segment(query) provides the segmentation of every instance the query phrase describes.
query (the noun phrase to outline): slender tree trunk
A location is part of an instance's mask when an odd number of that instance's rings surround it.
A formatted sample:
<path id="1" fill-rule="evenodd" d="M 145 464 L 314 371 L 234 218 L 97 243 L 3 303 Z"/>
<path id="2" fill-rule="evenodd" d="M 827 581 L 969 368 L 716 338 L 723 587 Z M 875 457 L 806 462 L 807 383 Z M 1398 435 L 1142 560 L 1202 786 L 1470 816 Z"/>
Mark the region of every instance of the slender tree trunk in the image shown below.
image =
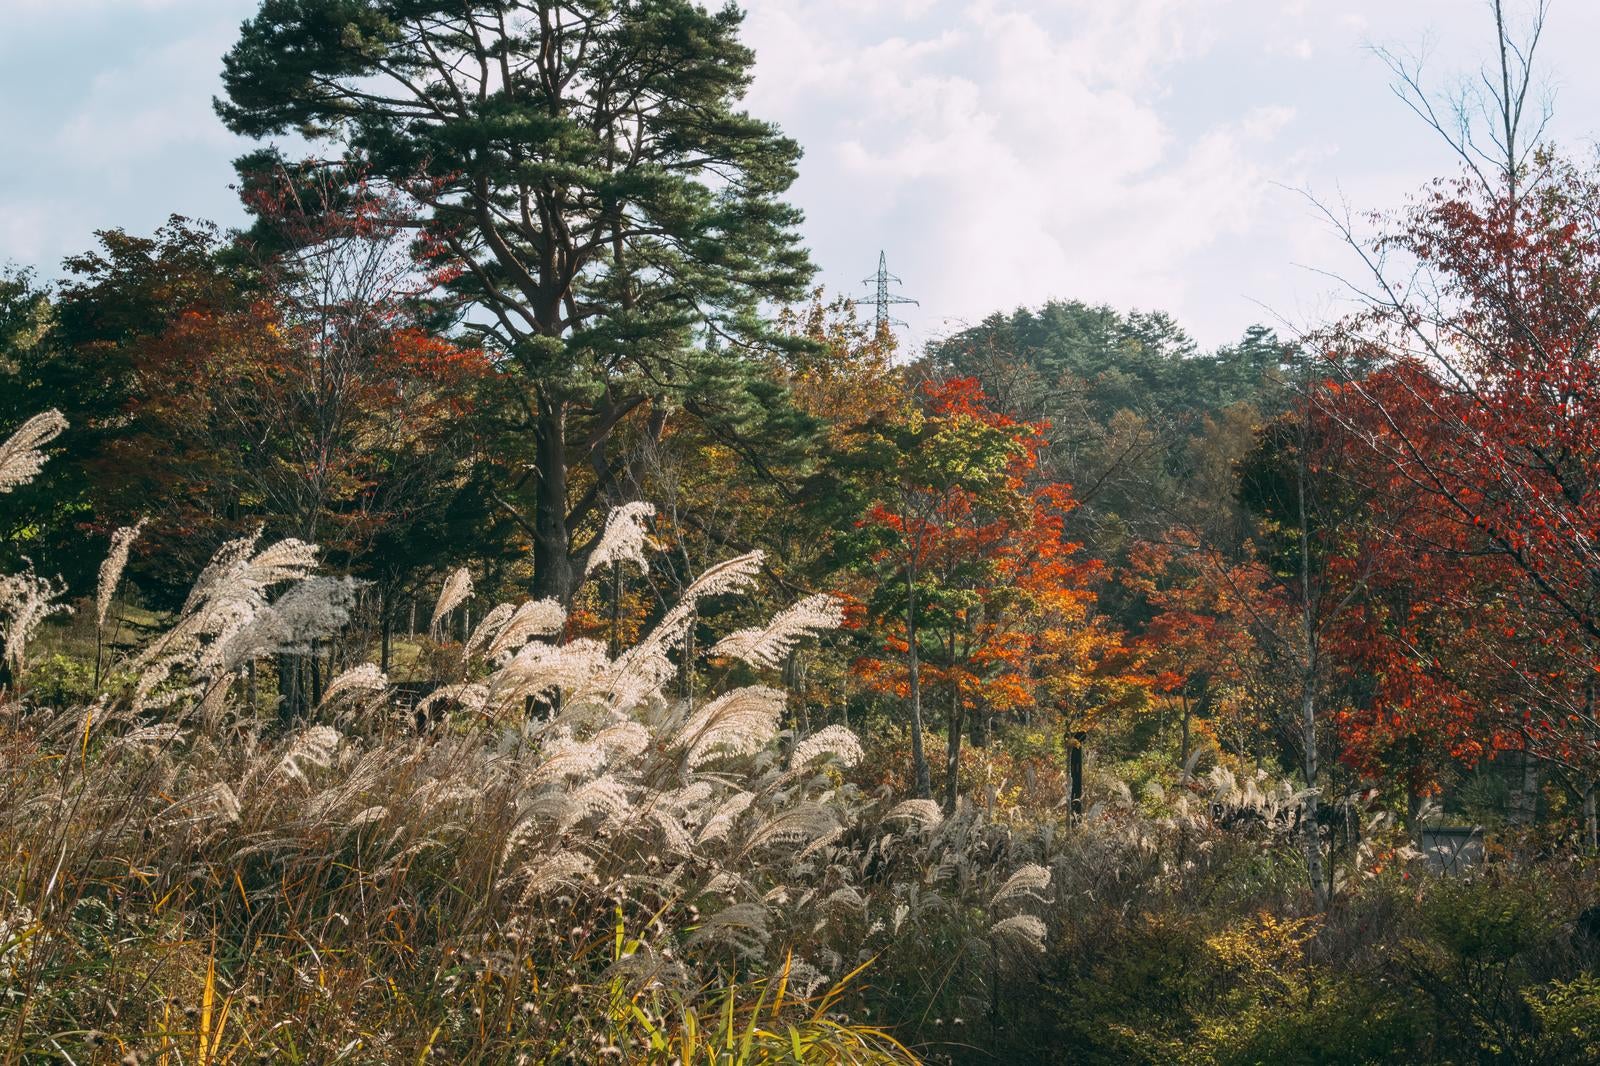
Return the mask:
<path id="1" fill-rule="evenodd" d="M 1589 850 L 1593 851 L 1600 847 L 1600 822 L 1597 818 L 1596 785 L 1592 780 L 1586 787 L 1583 798 L 1584 835 L 1586 845 Z"/>
<path id="2" fill-rule="evenodd" d="M 299 670 L 300 664 L 299 657 L 288 654 L 281 654 L 276 657 L 277 661 L 278 687 L 278 711 L 280 723 L 286 726 L 291 725 L 301 717 L 300 699 Z"/>
<path id="3" fill-rule="evenodd" d="M 1408 838 L 1414 845 L 1419 842 L 1421 830 L 1420 820 L 1423 803 L 1423 797 L 1413 783 L 1408 780 L 1406 790 L 1406 811 L 1404 827 Z"/>
<path id="4" fill-rule="evenodd" d="M 323 679 L 320 659 L 314 646 L 311 653 L 308 657 L 310 670 L 310 699 L 308 707 L 316 707 L 321 703 L 323 688 Z"/>
<path id="5" fill-rule="evenodd" d="M 1296 468 L 1299 535 L 1301 596 L 1301 639 L 1304 657 L 1301 681 L 1300 725 L 1303 748 L 1303 764 L 1307 790 L 1304 805 L 1308 878 L 1313 888 L 1317 910 L 1324 910 L 1328 902 L 1328 892 L 1324 882 L 1324 860 L 1320 827 L 1320 794 L 1316 695 L 1319 669 L 1316 621 L 1311 592 L 1311 557 L 1306 499 L 1306 473 L 1305 442 L 1308 435 L 1303 435 Z"/>
<path id="6" fill-rule="evenodd" d="M 620 563 L 613 561 L 611 565 L 611 588 L 609 654 L 613 659 L 621 654 L 621 607 L 622 581 Z"/>
<path id="7" fill-rule="evenodd" d="M 534 522 L 534 596 L 540 598 L 552 598 L 567 605 L 575 591 L 566 524 L 566 510 L 568 503 L 568 483 L 565 450 L 565 404 L 541 397 L 538 402 L 539 418 L 537 427 L 536 460 L 538 473 Z"/>
<path id="8" fill-rule="evenodd" d="M 1072 824 L 1077 824 L 1084 814 L 1084 748 L 1087 736 L 1086 732 L 1079 731 L 1072 734 L 1069 744 L 1069 807 Z"/>
<path id="9" fill-rule="evenodd" d="M 948 814 L 954 812 L 959 792 L 958 774 L 960 753 L 964 730 L 964 709 L 959 682 L 953 682 L 949 715 L 947 747 L 947 776 L 944 803 L 944 808 Z"/>
<path id="10" fill-rule="evenodd" d="M 697 644 L 696 640 L 698 620 L 697 613 L 692 612 L 683 642 L 682 663 L 680 678 L 680 690 L 688 707 L 693 708 L 695 696 L 695 666 L 697 655 Z"/>
<path id="11" fill-rule="evenodd" d="M 907 568 L 908 589 L 907 600 L 908 675 L 911 719 L 911 735 L 917 797 L 931 799 L 931 774 L 924 747 L 916 609 L 916 569 L 914 561 Z"/>
<path id="12" fill-rule="evenodd" d="M 386 674 L 390 671 L 392 652 L 393 620 L 391 607 L 386 596 L 380 603 L 380 669 Z"/>
<path id="13" fill-rule="evenodd" d="M 1189 755 L 1191 739 L 1191 705 L 1187 693 L 1180 693 L 1182 713 L 1181 721 L 1180 756 L 1179 762 L 1181 781 L 1187 782 L 1189 774 Z"/>
<path id="14" fill-rule="evenodd" d="M 1536 819 L 1539 784 L 1539 770 L 1536 758 L 1524 748 L 1519 753 L 1519 780 L 1510 797 L 1508 820 L 1511 824 L 1519 826 L 1531 826 Z"/>

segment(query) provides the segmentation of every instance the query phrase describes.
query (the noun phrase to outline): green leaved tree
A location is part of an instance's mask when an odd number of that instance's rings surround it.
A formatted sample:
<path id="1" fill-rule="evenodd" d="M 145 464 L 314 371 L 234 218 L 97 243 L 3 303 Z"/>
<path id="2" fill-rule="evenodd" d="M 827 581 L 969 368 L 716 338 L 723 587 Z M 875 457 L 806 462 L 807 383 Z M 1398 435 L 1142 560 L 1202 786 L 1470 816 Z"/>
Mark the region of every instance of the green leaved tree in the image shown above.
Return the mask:
<path id="1" fill-rule="evenodd" d="M 669 413 L 687 412 L 736 447 L 773 421 L 751 414 L 787 401 L 751 395 L 763 378 L 753 353 L 787 343 L 764 317 L 762 307 L 802 296 L 813 269 L 796 233 L 800 213 L 781 199 L 795 177 L 799 146 L 740 108 L 754 59 L 738 38 L 742 14 L 730 5 L 712 13 L 688 0 L 264 0 L 225 60 L 222 117 L 234 131 L 260 138 L 294 131 L 333 149 L 370 185 L 399 189 L 422 209 L 417 248 L 487 345 L 519 369 L 520 390 L 506 416 L 515 438 L 531 442 L 531 454 L 507 457 L 502 503 L 519 515 L 533 544 L 535 592 L 568 599 L 580 583 L 599 517 L 631 481 L 630 464 L 664 431 Z M 264 151 L 239 163 L 248 172 L 280 161 Z"/>

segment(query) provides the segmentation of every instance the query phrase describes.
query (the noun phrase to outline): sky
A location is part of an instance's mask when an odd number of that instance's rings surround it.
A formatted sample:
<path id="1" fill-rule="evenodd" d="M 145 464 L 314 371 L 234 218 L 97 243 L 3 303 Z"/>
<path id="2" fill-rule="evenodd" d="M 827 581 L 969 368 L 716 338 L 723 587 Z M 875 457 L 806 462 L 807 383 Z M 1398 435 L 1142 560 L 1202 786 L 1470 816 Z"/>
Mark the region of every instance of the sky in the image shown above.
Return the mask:
<path id="1" fill-rule="evenodd" d="M 896 308 L 911 347 L 1001 311 L 1057 298 L 1168 312 L 1206 348 L 1233 340 L 1258 321 L 1292 336 L 1345 307 L 1338 279 L 1360 269 L 1311 200 L 1359 213 L 1398 209 L 1433 176 L 1455 172 L 1451 151 L 1396 99 L 1374 45 L 1425 55 L 1424 76 L 1444 91 L 1477 72 L 1493 40 L 1485 0 L 746 0 L 745 38 L 758 57 L 748 108 L 798 140 L 806 152 L 791 199 L 806 212 L 804 234 L 828 291 L 862 297 L 881 250 L 917 305 Z M 62 257 L 91 248 L 96 229 L 149 232 L 171 214 L 240 223 L 231 161 L 251 146 L 223 129 L 211 110 L 223 55 L 257 0 L 0 0 L 0 181 L 0 260 L 57 277 Z M 1600 88 L 1590 45 L 1600 31 L 1600 2 L 1554 0 L 1541 57 L 1555 106 L 1554 138 L 1574 152 L 1592 152 Z"/>

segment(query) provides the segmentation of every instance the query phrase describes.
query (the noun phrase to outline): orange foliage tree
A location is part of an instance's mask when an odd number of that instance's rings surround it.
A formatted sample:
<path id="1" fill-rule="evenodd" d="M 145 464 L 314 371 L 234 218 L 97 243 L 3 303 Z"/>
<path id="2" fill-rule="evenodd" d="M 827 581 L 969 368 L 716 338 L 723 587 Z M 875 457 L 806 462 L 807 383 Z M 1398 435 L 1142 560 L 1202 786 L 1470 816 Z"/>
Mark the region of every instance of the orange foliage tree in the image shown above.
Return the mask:
<path id="1" fill-rule="evenodd" d="M 882 653 L 863 656 L 856 671 L 869 685 L 908 699 L 919 792 L 931 792 L 921 744 L 923 684 L 941 685 L 947 696 L 945 805 L 953 808 L 957 797 L 957 770 L 969 716 L 975 714 L 981 737 L 992 717 L 1043 707 L 1085 717 L 1085 697 L 1096 682 L 1109 683 L 1125 671 L 1127 655 L 1118 636 L 1095 617 L 1093 583 L 1101 567 L 1065 536 L 1064 519 L 1075 505 L 1068 486 L 1040 481 L 1038 474 L 1044 427 L 995 411 L 973 378 L 928 383 L 899 421 L 878 427 L 867 448 L 879 474 L 877 493 L 859 524 L 859 545 L 881 579 L 868 607 L 881 637 Z"/>

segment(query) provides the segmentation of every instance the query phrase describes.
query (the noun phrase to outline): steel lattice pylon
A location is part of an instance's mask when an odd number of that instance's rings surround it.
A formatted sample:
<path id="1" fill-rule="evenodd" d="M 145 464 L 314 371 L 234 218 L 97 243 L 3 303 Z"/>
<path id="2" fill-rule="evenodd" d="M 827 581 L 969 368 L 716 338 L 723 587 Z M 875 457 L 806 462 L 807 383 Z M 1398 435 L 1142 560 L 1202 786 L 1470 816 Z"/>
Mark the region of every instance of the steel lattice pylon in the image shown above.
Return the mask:
<path id="1" fill-rule="evenodd" d="M 893 325 L 906 326 L 904 322 L 890 317 L 889 311 L 890 305 L 901 304 L 920 305 L 917 300 L 890 293 L 889 286 L 891 282 L 897 285 L 903 284 L 902 280 L 888 271 L 885 252 L 880 251 L 880 259 L 876 276 L 864 280 L 863 285 L 875 288 L 875 327 L 877 331 L 884 331 Z"/>

